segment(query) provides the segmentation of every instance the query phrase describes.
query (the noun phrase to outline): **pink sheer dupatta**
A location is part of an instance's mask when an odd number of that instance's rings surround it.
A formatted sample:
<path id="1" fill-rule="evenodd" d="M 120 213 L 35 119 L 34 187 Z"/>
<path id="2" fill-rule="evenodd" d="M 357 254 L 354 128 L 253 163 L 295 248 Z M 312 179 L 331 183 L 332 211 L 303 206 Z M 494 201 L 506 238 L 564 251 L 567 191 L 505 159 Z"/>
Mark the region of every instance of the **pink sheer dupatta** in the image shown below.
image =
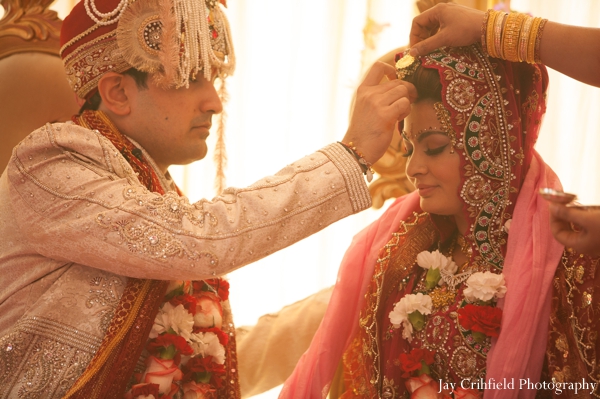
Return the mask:
<path id="1" fill-rule="evenodd" d="M 317 399 L 326 397 L 333 377 L 344 352 L 350 343 L 358 327 L 359 314 L 364 304 L 364 294 L 371 279 L 376 261 L 381 250 L 391 237 L 393 232 L 397 231 L 402 220 L 406 220 L 414 211 L 420 212 L 418 193 L 412 193 L 396 200 L 381 217 L 355 236 L 341 263 L 336 284 L 329 305 L 322 322 L 314 337 L 310 347 L 301 358 L 293 373 L 284 385 L 279 398 Z"/>
<path id="2" fill-rule="evenodd" d="M 521 380 L 534 383 L 539 381 L 546 349 L 552 290 L 552 281 L 564 247 L 553 238 L 550 228 L 548 203 L 538 193 L 540 188 L 549 187 L 560 189 L 561 185 L 555 173 L 544 162 L 538 153 L 534 151 L 531 165 L 518 197 L 508 237 L 508 248 L 503 271 L 506 280 L 507 294 L 497 305 L 503 309 L 502 325 L 498 339 L 493 343 L 487 358 L 487 381 L 501 382 L 505 379 L 509 382 L 514 381 L 514 390 L 485 390 L 484 399 L 534 398 L 537 390 L 519 389 Z"/>

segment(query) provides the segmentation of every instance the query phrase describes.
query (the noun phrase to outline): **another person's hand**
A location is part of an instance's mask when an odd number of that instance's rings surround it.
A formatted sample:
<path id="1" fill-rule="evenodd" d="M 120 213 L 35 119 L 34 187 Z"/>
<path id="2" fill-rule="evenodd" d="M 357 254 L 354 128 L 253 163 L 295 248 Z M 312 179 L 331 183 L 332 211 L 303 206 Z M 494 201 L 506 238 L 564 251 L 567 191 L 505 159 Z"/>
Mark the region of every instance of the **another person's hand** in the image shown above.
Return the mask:
<path id="1" fill-rule="evenodd" d="M 554 203 L 550 203 L 551 225 L 551 229 L 553 234 L 557 241 L 568 247 L 572 248 L 578 252 L 592 256 L 600 256 L 600 210 L 585 210 Z M 576 230 L 573 230 L 572 223 Z"/>
<path id="2" fill-rule="evenodd" d="M 417 16 L 413 20 L 410 35 L 410 54 L 415 56 L 428 54 L 438 48 L 445 46 L 457 47 L 470 45 L 480 40 L 481 34 L 481 28 L 485 13 L 475 9 L 450 3 L 440 3 Z"/>
<path id="3" fill-rule="evenodd" d="M 377 62 L 373 66 L 357 90 L 356 97 L 349 127 L 343 141 L 348 145 L 351 141 L 369 163 L 374 163 L 381 158 L 391 143 L 394 128 L 397 122 L 403 119 L 409 114 L 411 109 L 410 105 L 417 97 L 416 88 L 410 83 L 396 79 L 396 73 L 395 68 L 388 64 Z M 390 80 L 380 84 L 385 75 Z"/>

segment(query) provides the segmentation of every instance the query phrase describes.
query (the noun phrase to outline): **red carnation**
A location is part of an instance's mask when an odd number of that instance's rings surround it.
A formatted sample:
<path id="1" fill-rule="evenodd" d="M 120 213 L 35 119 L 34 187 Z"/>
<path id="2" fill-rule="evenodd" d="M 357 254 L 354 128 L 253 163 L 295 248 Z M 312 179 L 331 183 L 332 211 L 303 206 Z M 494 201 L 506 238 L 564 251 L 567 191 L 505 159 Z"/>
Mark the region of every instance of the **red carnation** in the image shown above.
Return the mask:
<path id="1" fill-rule="evenodd" d="M 176 354 L 187 355 L 193 355 L 193 350 L 191 347 L 183 337 L 173 334 L 167 333 L 158 336 L 157 338 L 151 340 L 147 345 L 147 349 L 152 355 L 163 358 L 171 358 Z M 170 346 L 174 346 L 171 349 Z M 167 355 L 167 357 L 162 356 Z"/>
<path id="2" fill-rule="evenodd" d="M 230 286 L 229 282 L 225 279 L 221 278 L 215 278 L 202 281 L 194 281 L 194 292 L 203 291 L 211 291 L 217 294 L 222 301 L 226 301 L 229 296 L 229 290 Z"/>
<path id="3" fill-rule="evenodd" d="M 212 361 L 212 356 L 203 357 L 197 356 L 190 359 L 184 367 L 184 373 L 183 381 L 194 381 L 198 383 L 210 383 L 218 388 L 221 387 L 223 382 L 220 376 L 226 374 L 225 364 L 218 364 Z"/>
<path id="4" fill-rule="evenodd" d="M 411 350 L 410 354 L 401 354 L 399 358 L 402 371 L 404 371 L 403 378 L 409 378 L 412 372 L 419 371 L 423 374 L 423 372 L 428 373 L 429 370 L 428 365 L 433 364 L 435 352 L 426 349 L 420 348 L 416 348 Z"/>
<path id="5" fill-rule="evenodd" d="M 175 307 L 179 305 L 180 304 L 193 315 L 196 313 L 196 300 L 192 295 L 186 294 L 182 294 L 184 295 L 179 295 L 172 298 L 169 302 Z"/>
<path id="6" fill-rule="evenodd" d="M 462 327 L 473 332 L 481 333 L 490 337 L 498 337 L 501 323 L 502 311 L 500 308 L 488 306 L 480 306 L 469 304 L 458 310 L 459 321 Z"/>

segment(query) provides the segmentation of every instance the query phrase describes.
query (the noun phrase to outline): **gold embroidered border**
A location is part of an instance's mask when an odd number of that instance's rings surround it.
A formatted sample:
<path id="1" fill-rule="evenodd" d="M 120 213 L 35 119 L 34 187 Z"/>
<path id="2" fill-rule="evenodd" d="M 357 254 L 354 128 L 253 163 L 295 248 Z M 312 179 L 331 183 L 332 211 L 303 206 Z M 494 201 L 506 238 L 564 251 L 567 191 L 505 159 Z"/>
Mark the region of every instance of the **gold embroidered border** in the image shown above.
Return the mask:
<path id="1" fill-rule="evenodd" d="M 148 293 L 152 287 L 152 280 L 144 280 L 130 279 L 122 298 L 133 298 L 133 301 L 121 301 L 115 313 L 115 316 L 98 352 L 83 374 L 79 377 L 75 383 L 67 393 L 63 399 L 72 398 L 79 394 L 81 389 L 94 377 L 101 372 L 105 364 L 110 357 L 114 356 L 114 351 L 117 346 L 121 344 L 123 339 L 136 319 L 139 311 L 146 298 Z M 120 313 L 125 313 L 125 316 L 118 319 Z M 110 371 L 106 369 L 103 374 Z M 123 311 L 126 306 L 128 311 Z"/>
<path id="2" fill-rule="evenodd" d="M 360 332 L 351 347 L 362 348 L 362 360 L 359 368 L 365 372 L 371 387 L 378 391 L 381 378 L 380 352 L 378 343 L 379 333 L 379 327 L 378 322 L 381 303 L 413 269 L 417 254 L 431 246 L 437 236 L 437 231 L 428 213 L 415 214 L 408 220 L 402 222 L 397 232 L 393 233 L 391 239 L 382 250 L 378 260 L 377 260 L 369 289 L 366 294 L 366 301 L 359 320 Z M 352 369 L 352 364 L 357 364 L 350 351 L 345 358 L 345 368 L 348 374 L 354 374 L 361 371 Z M 359 387 L 349 387 L 356 391 Z"/>

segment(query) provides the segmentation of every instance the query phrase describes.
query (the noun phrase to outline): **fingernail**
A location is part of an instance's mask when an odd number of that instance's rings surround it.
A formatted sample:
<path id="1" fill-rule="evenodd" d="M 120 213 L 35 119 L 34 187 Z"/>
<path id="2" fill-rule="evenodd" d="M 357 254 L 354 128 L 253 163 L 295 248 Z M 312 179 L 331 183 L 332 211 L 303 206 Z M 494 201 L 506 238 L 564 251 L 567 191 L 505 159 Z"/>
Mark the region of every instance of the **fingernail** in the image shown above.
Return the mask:
<path id="1" fill-rule="evenodd" d="M 419 56 L 419 52 L 417 48 L 415 47 L 414 47 L 410 49 L 409 54 L 414 57 L 415 57 Z"/>

